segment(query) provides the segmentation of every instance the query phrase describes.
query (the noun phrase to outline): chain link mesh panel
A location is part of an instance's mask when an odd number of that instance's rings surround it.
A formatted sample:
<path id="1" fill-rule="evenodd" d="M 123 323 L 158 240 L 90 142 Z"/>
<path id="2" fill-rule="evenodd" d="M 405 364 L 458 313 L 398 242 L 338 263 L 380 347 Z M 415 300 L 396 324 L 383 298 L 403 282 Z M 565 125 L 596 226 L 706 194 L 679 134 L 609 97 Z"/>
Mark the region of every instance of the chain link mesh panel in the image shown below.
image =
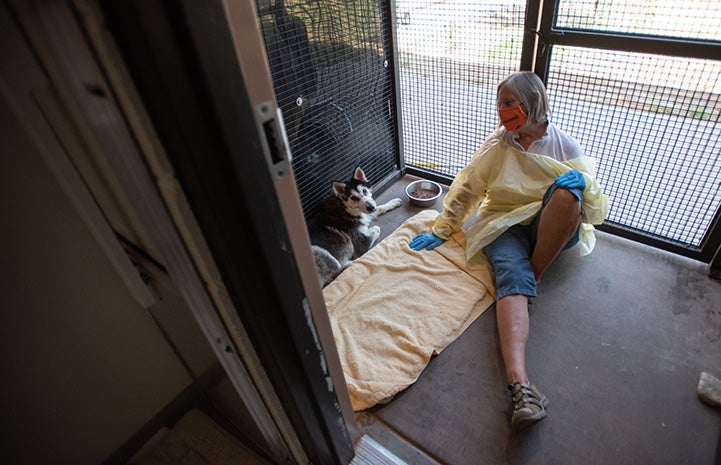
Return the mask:
<path id="1" fill-rule="evenodd" d="M 385 2 L 376 0 L 258 0 L 256 4 L 277 100 L 282 110 L 293 158 L 292 163 L 302 205 L 307 217 L 330 194 L 332 181 L 346 181 L 352 174 L 355 167 L 360 165 L 372 183 L 381 180 L 397 168 L 397 155 L 393 115 L 392 84 L 389 61 L 390 43 L 387 31 Z"/>
<path id="2" fill-rule="evenodd" d="M 549 97 L 553 103 L 554 121 L 566 129 L 579 141 L 589 155 L 597 159 L 599 167 L 599 178 L 611 200 L 611 208 L 607 221 L 693 247 L 699 247 L 721 202 L 721 78 L 721 62 L 558 46 L 553 49 L 548 81 Z"/>
<path id="3" fill-rule="evenodd" d="M 556 23 L 556 27 L 582 30 L 651 35 L 662 37 L 671 37 L 717 41 L 721 40 L 721 2 L 716 0 L 570 0 L 559 2 Z"/>
<path id="4" fill-rule="evenodd" d="M 721 204 L 721 78 L 721 61 L 555 46 L 553 50 L 548 77 L 549 94 L 553 99 L 556 120 L 576 136 L 589 153 L 599 160 L 600 177 L 611 199 L 609 222 L 692 248 L 700 247 Z M 555 24 L 556 28 L 632 34 L 683 40 L 721 41 L 721 3 L 715 0 L 573 0 L 559 1 Z"/>
<path id="5" fill-rule="evenodd" d="M 525 12 L 525 1 L 475 1 L 461 0 L 441 2 L 398 0 L 396 6 L 401 112 L 403 124 L 403 150 L 406 164 L 426 169 L 452 178 L 468 162 L 475 151 L 494 129 L 497 122 L 496 109 L 496 85 L 509 74 L 519 69 Z"/>

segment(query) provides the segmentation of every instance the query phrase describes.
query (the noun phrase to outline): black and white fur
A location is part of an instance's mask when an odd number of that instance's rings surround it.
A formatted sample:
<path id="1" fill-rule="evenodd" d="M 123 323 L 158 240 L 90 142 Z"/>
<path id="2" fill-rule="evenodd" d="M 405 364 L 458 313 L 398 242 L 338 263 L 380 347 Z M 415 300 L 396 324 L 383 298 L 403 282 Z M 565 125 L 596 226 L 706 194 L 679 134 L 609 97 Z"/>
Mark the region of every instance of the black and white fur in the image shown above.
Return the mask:
<path id="1" fill-rule="evenodd" d="M 380 235 L 380 227 L 376 225 L 371 227 L 372 220 L 388 211 L 398 207 L 402 204 L 401 199 L 396 198 L 378 207 L 373 197 L 370 184 L 361 168 L 357 167 L 348 183 L 336 181 L 332 182 L 332 193 L 324 202 L 317 212 L 309 221 L 308 226 L 311 244 L 320 281 L 322 287 L 326 286 L 352 261 L 368 251 L 373 245 Z"/>

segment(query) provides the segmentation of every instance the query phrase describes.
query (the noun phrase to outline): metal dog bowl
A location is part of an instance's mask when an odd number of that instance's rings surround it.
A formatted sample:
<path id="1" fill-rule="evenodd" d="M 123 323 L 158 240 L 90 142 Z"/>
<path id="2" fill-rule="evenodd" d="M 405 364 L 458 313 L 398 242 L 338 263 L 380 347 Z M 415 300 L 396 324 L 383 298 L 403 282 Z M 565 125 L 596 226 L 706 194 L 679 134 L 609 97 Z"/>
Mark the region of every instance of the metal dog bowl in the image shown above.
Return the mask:
<path id="1" fill-rule="evenodd" d="M 427 180 L 417 180 L 408 184 L 405 190 L 406 194 L 412 203 L 421 207 L 431 207 L 443 193 L 441 185 L 433 181 Z"/>

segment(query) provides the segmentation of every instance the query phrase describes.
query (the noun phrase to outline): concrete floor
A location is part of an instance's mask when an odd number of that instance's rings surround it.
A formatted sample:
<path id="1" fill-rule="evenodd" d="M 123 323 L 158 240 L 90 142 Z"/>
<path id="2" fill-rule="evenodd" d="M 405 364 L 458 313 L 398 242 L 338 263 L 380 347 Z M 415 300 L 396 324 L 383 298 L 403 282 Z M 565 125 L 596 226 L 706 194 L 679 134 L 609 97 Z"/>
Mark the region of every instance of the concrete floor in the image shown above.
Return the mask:
<path id="1" fill-rule="evenodd" d="M 721 378 L 721 282 L 708 278 L 705 264 L 639 244 L 599 231 L 597 247 L 590 256 L 578 257 L 570 251 L 561 254 L 539 285 L 539 295 L 531 307 L 531 327 L 526 358 L 531 379 L 551 401 L 548 418 L 520 434 L 509 431 L 510 399 L 506 391 L 493 307 L 483 314 L 468 330 L 430 363 L 418 381 L 387 404 L 356 414 L 359 422 L 370 436 L 411 465 L 550 464 L 630 464 L 721 464 L 721 411 L 700 402 L 695 391 L 702 370 Z M 407 176 L 378 196 L 380 202 L 401 196 L 405 205 L 378 219 L 385 237 L 404 220 L 422 209 L 409 205 L 402 192 L 406 184 L 415 178 Z M 443 208 L 440 199 L 433 208 Z"/>

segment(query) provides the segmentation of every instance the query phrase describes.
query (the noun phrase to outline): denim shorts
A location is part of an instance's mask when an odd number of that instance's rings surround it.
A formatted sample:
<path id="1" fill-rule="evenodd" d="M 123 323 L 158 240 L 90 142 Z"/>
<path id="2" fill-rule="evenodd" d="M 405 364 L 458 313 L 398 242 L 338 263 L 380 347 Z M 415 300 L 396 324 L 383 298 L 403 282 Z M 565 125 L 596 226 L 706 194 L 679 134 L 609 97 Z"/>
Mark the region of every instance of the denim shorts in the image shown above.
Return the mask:
<path id="1" fill-rule="evenodd" d="M 533 270 L 530 263 L 530 258 L 534 250 L 541 213 L 553 193 L 559 186 L 554 183 L 549 188 L 544 195 L 541 210 L 529 225 L 513 225 L 484 249 L 493 269 L 495 279 L 496 299 L 515 294 L 525 295 L 529 297 L 536 297 L 536 282 Z M 579 241 L 579 230 L 577 230 L 562 250 L 570 248 Z M 582 202 L 583 197 L 582 189 L 568 189 Z"/>

